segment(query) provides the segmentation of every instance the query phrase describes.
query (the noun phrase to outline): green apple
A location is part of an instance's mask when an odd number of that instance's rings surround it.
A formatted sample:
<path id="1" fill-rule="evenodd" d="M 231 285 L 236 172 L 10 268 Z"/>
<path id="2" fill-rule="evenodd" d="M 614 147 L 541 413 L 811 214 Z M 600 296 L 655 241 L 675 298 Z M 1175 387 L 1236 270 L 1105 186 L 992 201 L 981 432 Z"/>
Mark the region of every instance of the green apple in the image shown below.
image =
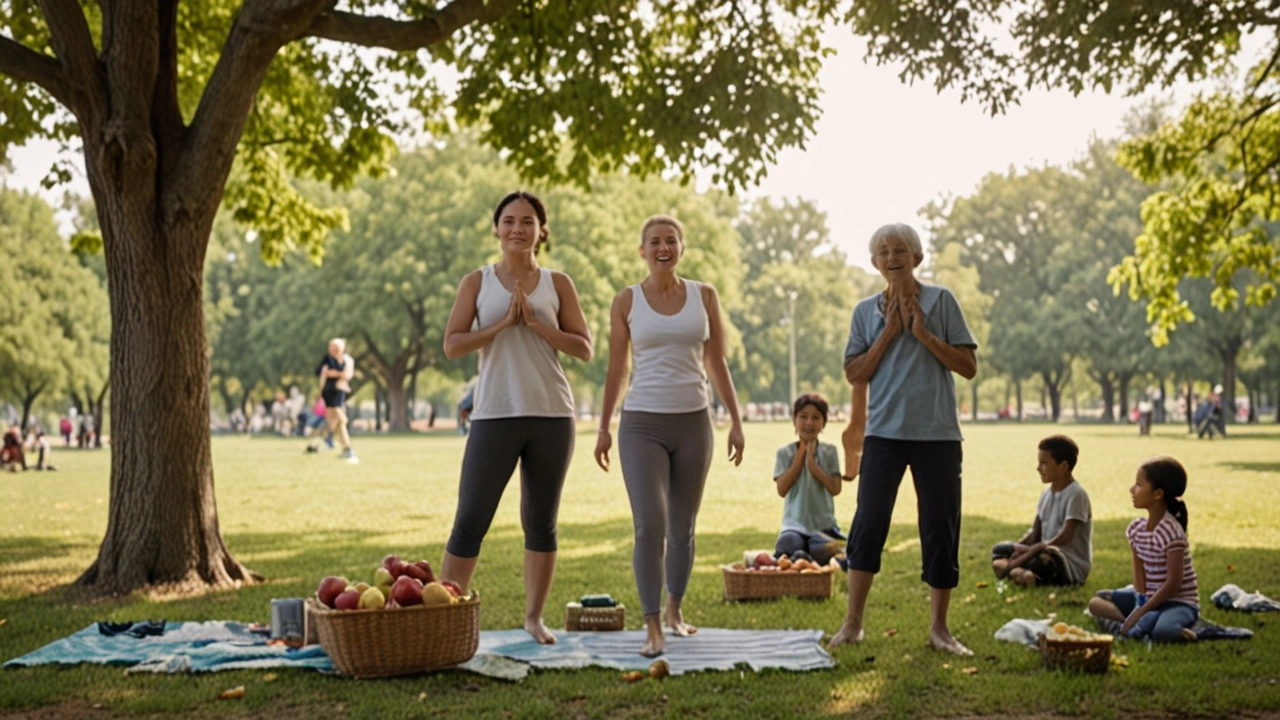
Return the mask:
<path id="1" fill-rule="evenodd" d="M 394 583 L 394 578 L 389 570 L 384 567 L 380 566 L 375 571 L 373 579 L 373 585 L 383 590 L 385 595 L 387 589 Z"/>

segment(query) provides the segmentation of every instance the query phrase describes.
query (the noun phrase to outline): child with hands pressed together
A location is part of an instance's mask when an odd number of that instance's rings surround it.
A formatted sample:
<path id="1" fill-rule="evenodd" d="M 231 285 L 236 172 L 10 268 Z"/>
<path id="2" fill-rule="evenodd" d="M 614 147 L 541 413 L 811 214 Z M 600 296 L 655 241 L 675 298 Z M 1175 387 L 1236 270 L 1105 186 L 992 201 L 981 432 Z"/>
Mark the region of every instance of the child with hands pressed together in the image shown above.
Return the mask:
<path id="1" fill-rule="evenodd" d="M 1198 585 L 1185 531 L 1188 519 L 1186 506 L 1180 497 L 1186 490 L 1187 475 L 1182 465 L 1171 456 L 1158 456 L 1145 461 L 1138 470 L 1131 492 L 1134 507 L 1146 510 L 1149 515 L 1133 520 L 1126 532 L 1133 554 L 1134 589 L 1104 591 L 1090 601 L 1089 610 L 1093 615 L 1123 623 L 1118 634 L 1132 638 L 1149 638 L 1157 643 L 1197 639 L 1192 627 L 1199 617 Z"/>
<path id="2" fill-rule="evenodd" d="M 834 445 L 820 442 L 818 438 L 825 427 L 828 417 L 829 404 L 821 394 L 805 393 L 796 399 L 793 406 L 793 422 L 798 441 L 781 446 L 776 453 L 774 477 L 778 494 L 785 499 L 781 531 L 775 546 L 775 557 L 786 555 L 792 559 L 808 559 L 824 564 L 842 550 L 845 537 L 841 532 L 834 511 L 834 497 L 843 490 L 838 449 Z"/>

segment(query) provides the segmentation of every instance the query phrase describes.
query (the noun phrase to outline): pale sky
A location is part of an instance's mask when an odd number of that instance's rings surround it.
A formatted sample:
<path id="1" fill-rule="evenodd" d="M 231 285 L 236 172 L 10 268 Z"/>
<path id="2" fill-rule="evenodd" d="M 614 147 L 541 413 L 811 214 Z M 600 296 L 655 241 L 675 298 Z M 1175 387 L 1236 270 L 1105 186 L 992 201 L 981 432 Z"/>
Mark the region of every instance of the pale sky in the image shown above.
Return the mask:
<path id="1" fill-rule="evenodd" d="M 1045 164 L 1064 164 L 1081 155 L 1093 134 L 1105 138 L 1119 135 L 1124 114 L 1139 103 L 1139 99 L 1089 92 L 1075 98 L 1065 91 L 1027 93 L 1005 116 L 990 117 L 976 103 L 961 104 L 957 92 L 936 93 L 930 84 L 905 85 L 898 80 L 896 68 L 863 63 L 863 44 L 846 29 L 832 30 L 827 39 L 839 51 L 827 60 L 821 73 L 823 114 L 805 150 L 784 150 L 763 183 L 744 196 L 804 197 L 812 200 L 827 213 L 832 238 L 856 264 L 870 269 L 866 244 L 875 228 L 889 222 L 905 222 L 914 225 L 928 241 L 917 210 L 940 196 L 970 194 L 985 174 Z M 37 189 L 54 156 L 55 145 L 43 143 L 10 151 L 15 171 L 7 179 L 11 186 Z M 71 188 L 82 194 L 89 193 L 80 170 Z M 1189 100 L 1189 88 L 1181 87 L 1177 99 Z M 53 202 L 61 197 L 61 190 L 44 195 Z"/>

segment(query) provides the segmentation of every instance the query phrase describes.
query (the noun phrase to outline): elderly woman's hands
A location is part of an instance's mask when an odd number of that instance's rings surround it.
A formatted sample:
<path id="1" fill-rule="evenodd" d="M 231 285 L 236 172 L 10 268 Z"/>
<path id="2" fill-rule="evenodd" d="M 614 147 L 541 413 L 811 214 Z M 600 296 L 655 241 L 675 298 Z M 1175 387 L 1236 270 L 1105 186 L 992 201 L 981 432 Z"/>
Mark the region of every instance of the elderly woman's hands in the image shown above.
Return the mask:
<path id="1" fill-rule="evenodd" d="M 917 339 L 924 341 L 925 337 L 929 332 L 925 326 L 923 311 L 919 304 L 918 299 L 914 296 L 909 296 L 901 299 L 900 304 L 903 308 L 905 318 L 904 323 L 906 329 L 912 333 Z"/>

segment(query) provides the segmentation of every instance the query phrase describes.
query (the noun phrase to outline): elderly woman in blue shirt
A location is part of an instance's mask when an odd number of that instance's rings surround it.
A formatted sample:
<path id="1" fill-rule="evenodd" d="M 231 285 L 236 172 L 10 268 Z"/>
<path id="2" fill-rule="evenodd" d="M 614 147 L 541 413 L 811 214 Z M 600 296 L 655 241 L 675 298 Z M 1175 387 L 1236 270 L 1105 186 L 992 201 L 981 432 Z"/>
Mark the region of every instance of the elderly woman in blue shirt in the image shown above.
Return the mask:
<path id="1" fill-rule="evenodd" d="M 867 417 L 856 512 L 848 538 L 848 607 L 845 621 L 830 643 L 831 647 L 862 641 L 865 604 L 875 575 L 879 570 L 898 489 L 907 468 L 911 469 L 916 492 L 923 565 L 922 580 L 930 586 L 931 608 L 930 646 L 959 655 L 973 654 L 948 631 L 947 616 L 951 592 L 959 582 L 958 548 L 961 516 L 961 436 L 953 372 L 971 380 L 977 371 L 976 346 L 955 296 L 946 288 L 920 283 L 913 274 L 924 258 L 919 236 L 909 225 L 890 224 L 875 231 L 870 243 L 871 261 L 888 283 L 886 290 L 859 303 L 854 310 L 844 364 L 847 380 L 852 384 L 868 382 Z"/>

